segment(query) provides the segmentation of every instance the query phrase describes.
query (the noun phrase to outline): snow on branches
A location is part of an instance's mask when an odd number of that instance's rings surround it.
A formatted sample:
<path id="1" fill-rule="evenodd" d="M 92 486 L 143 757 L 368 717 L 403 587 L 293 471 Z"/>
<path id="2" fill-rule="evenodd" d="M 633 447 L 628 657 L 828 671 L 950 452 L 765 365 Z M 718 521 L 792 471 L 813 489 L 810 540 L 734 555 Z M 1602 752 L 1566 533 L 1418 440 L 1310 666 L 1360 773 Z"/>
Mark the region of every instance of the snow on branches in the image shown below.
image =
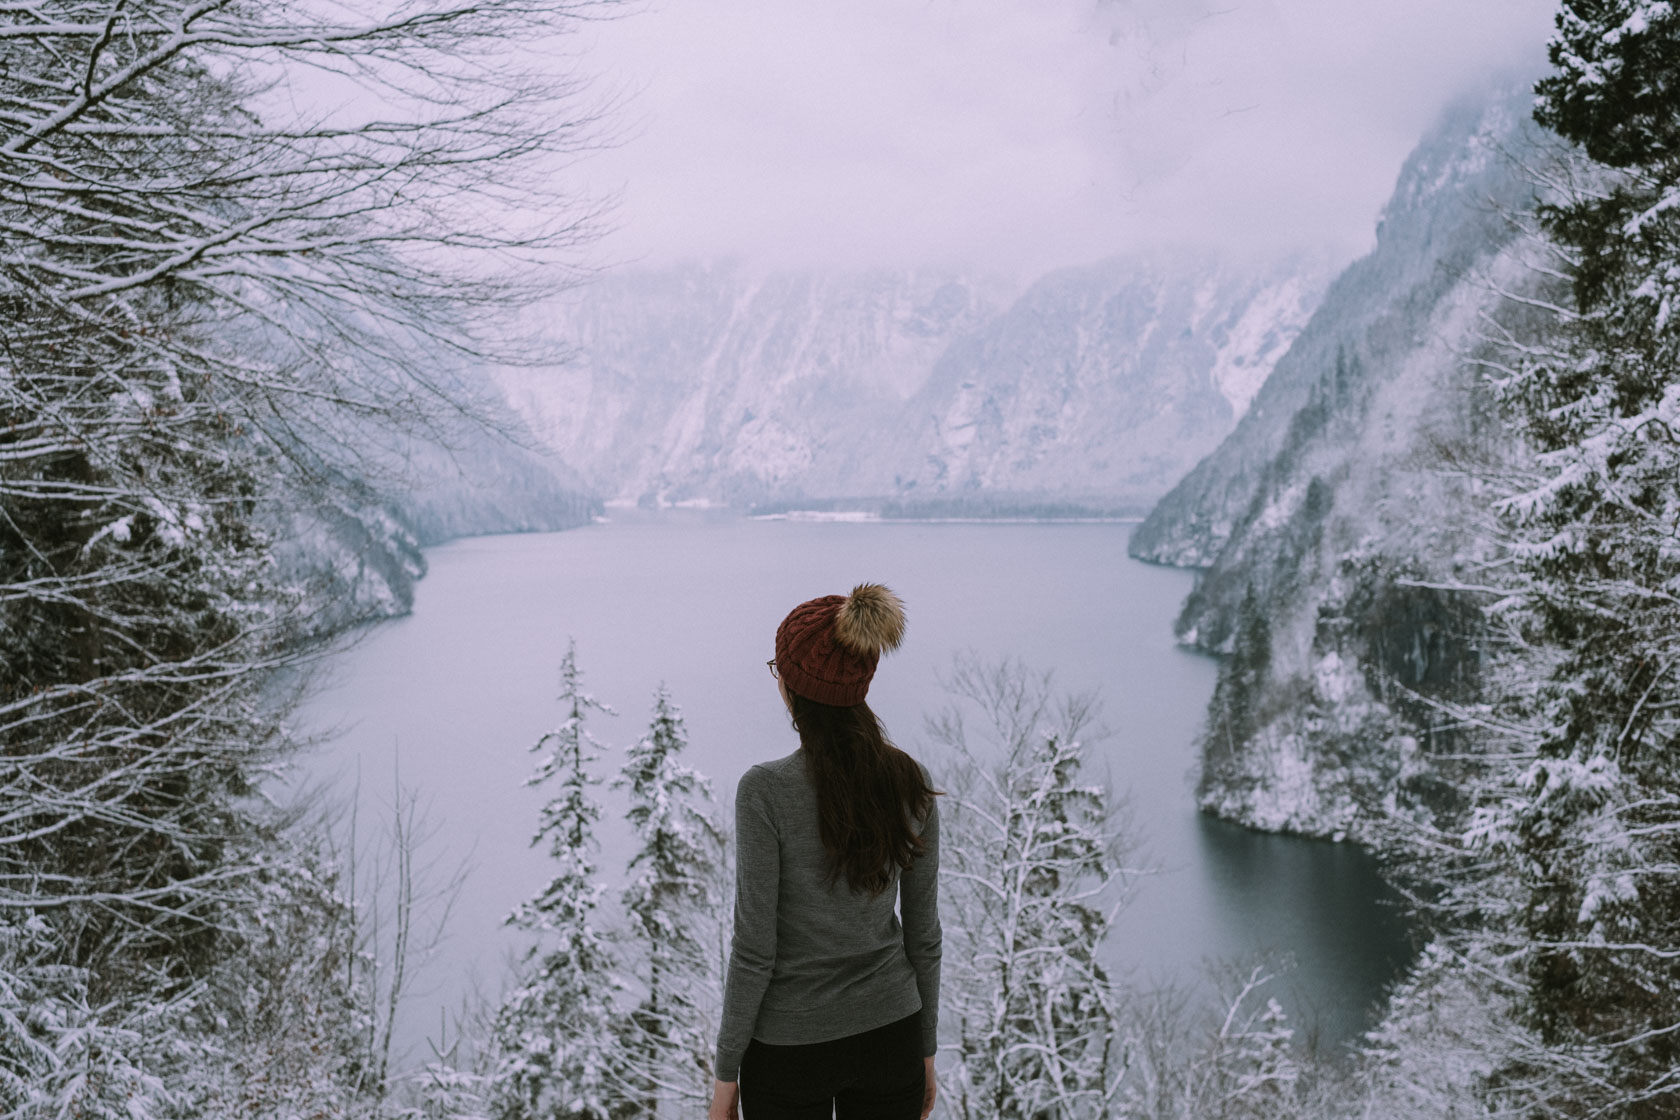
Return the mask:
<path id="1" fill-rule="evenodd" d="M 520 51 L 567 26 L 586 4 L 475 0 L 336 6 L 277 0 L 32 0 L 0 6 L 0 745 L 0 921 L 48 933 L 29 963 L 88 976 L 86 1039 L 109 1027 L 110 1057 L 159 1053 L 130 1045 L 122 1025 L 205 984 L 244 950 L 248 916 L 269 896 L 275 836 L 255 793 L 290 752 L 288 671 L 299 668 L 318 632 L 317 607 L 277 561 L 288 512 L 324 501 L 393 432 L 423 430 L 484 408 L 451 374 L 451 361 L 527 356 L 502 319 L 540 289 L 535 267 L 578 242 L 590 209 L 531 205 L 534 179 L 579 143 L 592 116 L 568 86 L 519 63 Z M 21 1093 L 43 1068 L 20 1056 Z"/>
<path id="2" fill-rule="evenodd" d="M 947 908 L 943 1024 L 956 1067 L 946 1076 L 948 1107 L 962 1120 L 1039 1116 L 1098 1117 L 1108 1114 L 1125 1071 L 1113 985 L 1098 953 L 1118 906 L 1126 880 L 1106 789 L 1081 779 L 1091 702 L 1078 698 L 1055 704 L 1044 681 L 1009 663 L 985 668 L 965 660 L 953 672 L 949 687 L 957 703 L 932 723 L 934 740 L 949 752 L 950 788 L 942 875 Z M 977 712 L 983 727 L 971 738 L 964 711 Z"/>
<path id="3" fill-rule="evenodd" d="M 613 785 L 628 791 L 630 802 L 626 815 L 637 841 L 621 899 L 638 965 L 633 971 L 645 980 L 640 1000 L 622 1021 L 621 1041 L 628 1097 L 641 1101 L 646 1116 L 659 1115 L 662 1103 L 698 1111 L 710 1099 L 711 1058 L 721 1000 L 721 967 L 724 953 L 725 837 L 715 812 L 709 780 L 678 759 L 689 743 L 685 725 L 664 684 L 656 690 L 648 733 L 632 745 Z"/>
<path id="4" fill-rule="evenodd" d="M 1517 639 L 1491 699 L 1506 741 L 1491 759 L 1462 839 L 1468 855 L 1447 896 L 1475 899 L 1484 920 L 1456 938 L 1468 957 L 1511 972 L 1527 1034 L 1488 1080 L 1490 1099 L 1533 1115 L 1667 1116 L 1680 1101 L 1680 839 L 1680 675 L 1680 224 L 1680 11 L 1665 0 L 1565 0 L 1550 49 L 1555 71 L 1537 84 L 1536 118 L 1586 154 L 1549 184 L 1537 213 L 1559 270 L 1556 313 L 1526 336 L 1508 335 L 1497 390 L 1533 463 L 1499 501 L 1508 588 L 1491 612 Z"/>
<path id="5" fill-rule="evenodd" d="M 542 810 L 532 844 L 546 844 L 557 867 L 547 886 L 508 917 L 509 923 L 538 935 L 514 989 L 503 1001 L 495 1023 L 497 1065 L 492 1077 L 497 1115 L 506 1118 L 570 1117 L 604 1120 L 613 1115 L 616 1083 L 610 1034 L 626 984 L 614 935 L 602 926 L 601 903 L 605 892 L 595 860 L 600 809 L 589 790 L 600 781 L 590 771 L 604 751 L 585 726 L 589 713 L 616 714 L 584 690 L 574 642 L 569 644 L 560 671 L 561 723 L 531 747 L 541 757 L 527 784 L 558 786 Z"/>
<path id="6" fill-rule="evenodd" d="M 502 1002 L 493 1029 L 494 1068 L 489 1076 L 491 1110 L 504 1120 L 555 1116 L 606 1118 L 699 1107 L 710 1092 L 710 1054 L 721 997 L 724 843 L 706 778 L 680 761 L 688 736 L 680 713 L 663 685 L 656 691 L 649 731 L 629 749 L 613 785 L 628 792 L 627 818 L 636 841 L 621 897 L 622 915 L 611 912 L 595 855 L 600 808 L 591 794 L 604 750 L 585 726 L 590 713 L 614 714 L 584 689 L 573 642 L 560 667 L 563 721 L 532 748 L 542 755 L 529 783 L 557 789 L 544 806 L 533 843 L 546 843 L 558 869 L 546 887 L 512 914 L 509 922 L 538 935 L 512 991 Z"/>

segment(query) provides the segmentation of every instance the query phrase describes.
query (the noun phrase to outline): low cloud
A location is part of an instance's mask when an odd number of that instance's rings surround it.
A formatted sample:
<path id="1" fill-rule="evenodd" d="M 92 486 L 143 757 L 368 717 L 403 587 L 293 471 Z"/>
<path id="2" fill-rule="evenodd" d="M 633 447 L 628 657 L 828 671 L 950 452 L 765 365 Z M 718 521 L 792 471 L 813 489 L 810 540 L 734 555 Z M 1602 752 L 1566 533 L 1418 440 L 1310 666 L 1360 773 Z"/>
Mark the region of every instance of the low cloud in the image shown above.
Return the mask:
<path id="1" fill-rule="evenodd" d="M 782 0 L 664 0 L 587 33 L 582 65 L 625 91 L 623 143 L 576 169 L 590 189 L 621 191 L 616 231 L 600 250 L 608 259 L 660 262 L 698 256 L 740 256 L 778 266 L 965 264 L 1020 273 L 1157 244 L 1188 242 L 1259 251 L 1299 245 L 1353 254 L 1369 244 L 1375 217 L 1407 152 L 1449 99 L 1499 73 L 1539 74 L 1554 5 L 1548 0 L 1411 0 L 1349 5 L 1345 0 L 1292 0 L 1224 5 L 1188 0 L 863 0 L 790 4 Z"/>

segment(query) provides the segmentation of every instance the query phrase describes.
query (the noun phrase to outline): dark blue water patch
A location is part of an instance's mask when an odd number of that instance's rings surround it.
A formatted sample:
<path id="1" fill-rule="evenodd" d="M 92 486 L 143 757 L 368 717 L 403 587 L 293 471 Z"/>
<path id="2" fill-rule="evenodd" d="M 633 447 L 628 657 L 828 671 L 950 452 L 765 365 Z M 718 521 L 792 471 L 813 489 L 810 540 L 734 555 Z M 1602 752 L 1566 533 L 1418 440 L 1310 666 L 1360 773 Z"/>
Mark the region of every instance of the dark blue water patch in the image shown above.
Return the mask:
<path id="1" fill-rule="evenodd" d="M 1225 900 L 1233 919 L 1226 929 L 1237 931 L 1235 960 L 1264 960 L 1279 971 L 1275 987 L 1303 1046 L 1335 1053 L 1370 1027 L 1389 986 L 1402 976 L 1415 956 L 1414 932 L 1401 897 L 1384 878 L 1377 857 L 1355 844 L 1259 832 L 1204 815 L 1199 817 L 1200 868 L 1210 891 Z"/>

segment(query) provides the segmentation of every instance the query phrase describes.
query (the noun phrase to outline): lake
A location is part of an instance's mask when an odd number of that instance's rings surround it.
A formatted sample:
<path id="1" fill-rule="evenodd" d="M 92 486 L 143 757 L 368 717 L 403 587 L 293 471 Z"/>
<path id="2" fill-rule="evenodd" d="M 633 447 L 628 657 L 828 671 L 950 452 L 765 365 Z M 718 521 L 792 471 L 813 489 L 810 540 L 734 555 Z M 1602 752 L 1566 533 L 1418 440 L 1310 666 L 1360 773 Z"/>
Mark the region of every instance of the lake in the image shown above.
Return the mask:
<path id="1" fill-rule="evenodd" d="M 303 765 L 308 777 L 358 800 L 361 837 L 389 818 L 397 784 L 414 792 L 427 829 L 419 854 L 422 882 L 440 886 L 465 866 L 434 951 L 399 1017 L 398 1042 L 414 1053 L 473 989 L 495 996 L 518 942 L 501 920 L 548 879 L 547 855 L 528 846 L 543 794 L 522 785 L 534 762 L 528 748 L 559 720 L 555 676 L 571 639 L 588 689 L 620 713 L 591 722 L 615 771 L 623 748 L 643 734 L 654 688 L 664 681 L 687 718 L 690 764 L 710 775 L 722 803 L 751 763 L 785 754 L 797 745 L 766 664 L 780 618 L 799 601 L 876 580 L 904 598 L 910 623 L 903 650 L 884 658 L 868 698 L 897 742 L 939 772 L 923 719 L 946 703 L 938 682 L 959 652 L 1051 671 L 1058 690 L 1098 692 L 1107 735 L 1094 745 L 1097 767 L 1128 800 L 1150 874 L 1140 879 L 1110 941 L 1111 960 L 1140 983 L 1173 982 L 1206 994 L 1209 965 L 1264 958 L 1291 966 L 1273 987 L 1302 1036 L 1333 1046 L 1353 1037 L 1408 955 L 1407 930 L 1370 858 L 1356 847 L 1250 832 L 1198 814 L 1192 792 L 1193 741 L 1216 677 L 1216 663 L 1175 645 L 1170 624 L 1193 579 L 1189 573 L 1143 565 L 1125 556 L 1130 525 L 759 521 L 723 513 L 615 514 L 611 521 L 567 532 L 467 539 L 431 549 L 412 615 L 375 626 L 331 662 L 325 683 L 299 716 L 302 727 L 336 731 Z M 601 866 L 614 875 L 629 845 L 606 789 Z"/>

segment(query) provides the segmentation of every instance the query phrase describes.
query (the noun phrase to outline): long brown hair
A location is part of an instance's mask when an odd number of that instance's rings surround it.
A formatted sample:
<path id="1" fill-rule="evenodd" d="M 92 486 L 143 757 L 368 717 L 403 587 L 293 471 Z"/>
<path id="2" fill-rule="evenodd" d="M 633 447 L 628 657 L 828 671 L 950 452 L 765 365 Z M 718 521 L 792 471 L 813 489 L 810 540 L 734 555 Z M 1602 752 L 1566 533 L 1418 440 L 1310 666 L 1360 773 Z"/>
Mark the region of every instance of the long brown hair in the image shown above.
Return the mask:
<path id="1" fill-rule="evenodd" d="M 816 791 L 819 810 L 819 834 L 827 856 L 830 886 L 844 878 L 851 887 L 877 896 L 893 884 L 898 873 L 919 856 L 924 848 L 916 826 L 925 821 L 937 793 L 928 785 L 917 762 L 889 741 L 879 720 L 865 702 L 849 706 L 828 706 L 790 692 L 792 723 L 800 737 L 804 761 Z"/>

